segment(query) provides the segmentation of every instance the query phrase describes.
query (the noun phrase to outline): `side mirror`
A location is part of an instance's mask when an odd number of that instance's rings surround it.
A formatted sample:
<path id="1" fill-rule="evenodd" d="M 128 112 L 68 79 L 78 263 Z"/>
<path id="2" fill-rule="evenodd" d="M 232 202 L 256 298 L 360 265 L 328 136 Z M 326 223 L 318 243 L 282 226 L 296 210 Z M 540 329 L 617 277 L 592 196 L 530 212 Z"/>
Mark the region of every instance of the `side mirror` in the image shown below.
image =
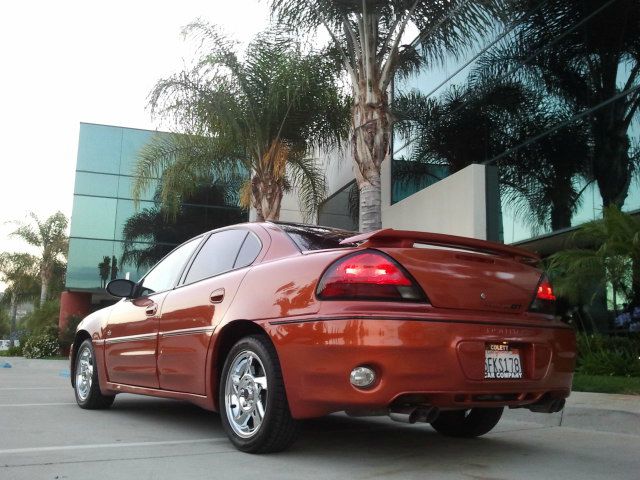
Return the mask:
<path id="1" fill-rule="evenodd" d="M 126 279 L 116 279 L 109 282 L 106 287 L 107 292 L 113 296 L 118 297 L 129 298 L 133 297 L 134 290 L 136 285 L 133 281 Z"/>

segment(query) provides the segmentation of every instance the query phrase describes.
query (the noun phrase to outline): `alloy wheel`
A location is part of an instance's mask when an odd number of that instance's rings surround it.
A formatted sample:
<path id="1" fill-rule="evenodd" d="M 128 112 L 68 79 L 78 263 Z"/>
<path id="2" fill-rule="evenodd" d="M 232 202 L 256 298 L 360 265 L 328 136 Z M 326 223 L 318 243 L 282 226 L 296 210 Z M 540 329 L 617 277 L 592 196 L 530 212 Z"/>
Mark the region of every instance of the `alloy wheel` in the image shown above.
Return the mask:
<path id="1" fill-rule="evenodd" d="M 237 435 L 243 438 L 251 438 L 259 431 L 264 419 L 267 407 L 267 379 L 264 365 L 258 356 L 253 351 L 243 350 L 235 357 L 228 372 L 225 384 L 225 407 L 230 426 Z"/>
<path id="2" fill-rule="evenodd" d="M 89 396 L 91 389 L 93 377 L 93 357 L 89 348 L 85 347 L 78 353 L 78 363 L 76 369 L 76 375 L 75 384 L 78 397 L 81 401 L 85 401 Z"/>

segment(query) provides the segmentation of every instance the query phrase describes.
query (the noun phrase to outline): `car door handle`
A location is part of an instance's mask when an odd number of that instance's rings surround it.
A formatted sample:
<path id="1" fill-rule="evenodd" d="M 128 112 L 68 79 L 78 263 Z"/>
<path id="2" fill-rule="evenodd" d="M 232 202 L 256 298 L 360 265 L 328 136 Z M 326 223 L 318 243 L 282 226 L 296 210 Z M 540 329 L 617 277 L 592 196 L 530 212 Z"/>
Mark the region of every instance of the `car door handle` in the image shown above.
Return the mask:
<path id="1" fill-rule="evenodd" d="M 157 304 L 153 303 L 155 304 L 150 305 L 145 308 L 146 315 L 149 316 L 153 316 L 156 314 L 157 310 Z"/>
<path id="2" fill-rule="evenodd" d="M 224 298 L 225 292 L 224 288 L 220 288 L 211 293 L 210 298 L 210 302 L 213 303 L 220 303 L 222 302 Z"/>

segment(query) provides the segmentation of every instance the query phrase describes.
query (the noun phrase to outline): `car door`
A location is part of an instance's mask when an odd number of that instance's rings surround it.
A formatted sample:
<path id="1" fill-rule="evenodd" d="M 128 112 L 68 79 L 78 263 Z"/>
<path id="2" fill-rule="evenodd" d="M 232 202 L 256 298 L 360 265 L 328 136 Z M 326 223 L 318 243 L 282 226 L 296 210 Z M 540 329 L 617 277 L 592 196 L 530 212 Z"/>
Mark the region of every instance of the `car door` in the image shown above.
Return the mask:
<path id="1" fill-rule="evenodd" d="M 183 277 L 182 285 L 169 293 L 164 303 L 160 320 L 158 344 L 158 370 L 160 389 L 205 395 L 206 383 L 205 377 L 207 354 L 210 340 L 215 328 L 224 316 L 247 270 L 243 268 L 251 264 L 259 254 L 262 246 L 257 236 L 244 229 L 231 229 L 212 234 L 204 243 Z"/>
<path id="2" fill-rule="evenodd" d="M 199 237 L 188 242 L 175 249 L 154 267 L 137 286 L 136 298 L 124 299 L 115 305 L 107 323 L 105 338 L 105 360 L 109 381 L 122 384 L 153 388 L 158 388 L 157 361 L 157 349 L 158 321 L 163 303 L 168 293 L 176 284 L 186 264 L 202 239 Z"/>

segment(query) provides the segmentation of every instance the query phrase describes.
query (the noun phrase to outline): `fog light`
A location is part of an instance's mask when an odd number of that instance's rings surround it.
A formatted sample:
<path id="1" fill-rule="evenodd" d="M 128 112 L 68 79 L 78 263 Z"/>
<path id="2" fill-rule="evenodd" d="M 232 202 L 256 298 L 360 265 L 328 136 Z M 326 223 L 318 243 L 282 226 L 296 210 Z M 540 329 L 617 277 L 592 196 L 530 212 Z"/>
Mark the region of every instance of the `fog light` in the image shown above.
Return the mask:
<path id="1" fill-rule="evenodd" d="M 351 384 L 359 388 L 365 388 L 370 386 L 374 383 L 376 379 L 376 375 L 374 370 L 370 368 L 361 366 L 353 369 L 350 375 L 350 380 Z"/>

